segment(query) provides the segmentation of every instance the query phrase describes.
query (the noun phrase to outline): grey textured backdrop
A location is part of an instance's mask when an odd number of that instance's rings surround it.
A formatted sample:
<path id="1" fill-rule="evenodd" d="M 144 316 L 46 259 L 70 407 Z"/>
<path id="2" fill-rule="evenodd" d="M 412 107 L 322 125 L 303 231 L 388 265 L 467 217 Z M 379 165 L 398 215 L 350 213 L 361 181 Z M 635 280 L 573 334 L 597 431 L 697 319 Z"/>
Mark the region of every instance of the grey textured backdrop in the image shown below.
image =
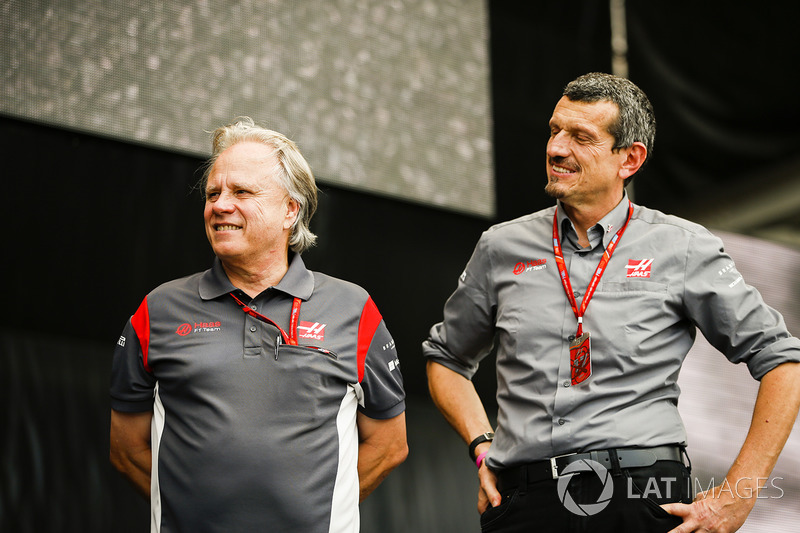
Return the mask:
<path id="1" fill-rule="evenodd" d="M 189 0 L 128 2 L 121 0 L 7 0 L 0 7 L 0 113 L 202 156 L 210 152 L 209 131 L 244 114 L 298 142 L 319 178 L 326 182 L 488 217 L 494 215 L 487 24 L 483 0 L 408 0 L 380 1 L 336 0 L 253 1 Z"/>

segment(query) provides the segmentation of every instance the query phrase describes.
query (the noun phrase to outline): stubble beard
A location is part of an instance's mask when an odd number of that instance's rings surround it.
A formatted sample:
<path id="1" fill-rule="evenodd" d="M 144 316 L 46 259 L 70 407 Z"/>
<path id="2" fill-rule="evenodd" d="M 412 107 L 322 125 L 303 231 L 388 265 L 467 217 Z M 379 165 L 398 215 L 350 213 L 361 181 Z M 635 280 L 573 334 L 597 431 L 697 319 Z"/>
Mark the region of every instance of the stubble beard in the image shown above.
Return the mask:
<path id="1" fill-rule="evenodd" d="M 557 199 L 561 199 L 565 196 L 566 192 L 563 188 L 559 186 L 559 181 L 548 178 L 548 182 L 544 189 L 546 194 L 553 198 Z"/>

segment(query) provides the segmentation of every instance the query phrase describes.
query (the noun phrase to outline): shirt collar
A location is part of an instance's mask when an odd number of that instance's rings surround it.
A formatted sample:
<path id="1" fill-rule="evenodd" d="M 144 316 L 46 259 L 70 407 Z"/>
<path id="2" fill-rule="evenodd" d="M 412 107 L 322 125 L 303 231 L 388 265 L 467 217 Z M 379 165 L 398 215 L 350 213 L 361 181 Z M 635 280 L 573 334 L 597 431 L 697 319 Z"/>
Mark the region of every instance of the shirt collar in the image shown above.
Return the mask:
<path id="1" fill-rule="evenodd" d="M 625 223 L 628 217 L 630 203 L 628 197 L 626 190 L 622 199 L 615 208 L 610 211 L 606 216 L 601 219 L 595 227 L 599 227 L 603 237 L 603 247 L 607 247 L 613 237 Z"/>
<path id="2" fill-rule="evenodd" d="M 314 286 L 314 280 L 313 273 L 307 269 L 300 255 L 296 253 L 290 252 L 288 271 L 274 288 L 291 296 L 306 300 L 311 297 Z M 204 300 L 209 300 L 238 290 L 229 280 L 220 260 L 215 257 L 212 267 L 202 274 L 199 285 L 199 295 Z"/>
<path id="3" fill-rule="evenodd" d="M 602 237 L 603 248 L 607 247 L 612 238 L 625 222 L 628 216 L 629 203 L 628 198 L 627 191 L 624 191 L 622 200 L 594 226 L 589 230 L 588 235 L 591 247 L 585 250 L 594 249 L 599 243 Z M 560 237 L 563 245 L 564 241 L 569 240 L 577 249 L 577 233 L 572 222 L 567 216 L 560 199 L 558 202 L 557 219 L 560 230 Z"/>
<path id="4" fill-rule="evenodd" d="M 290 251 L 289 267 L 287 272 L 281 280 L 274 288 L 294 297 L 304 300 L 308 300 L 311 296 L 314 288 L 314 277 L 312 272 L 307 269 L 300 255 Z"/>

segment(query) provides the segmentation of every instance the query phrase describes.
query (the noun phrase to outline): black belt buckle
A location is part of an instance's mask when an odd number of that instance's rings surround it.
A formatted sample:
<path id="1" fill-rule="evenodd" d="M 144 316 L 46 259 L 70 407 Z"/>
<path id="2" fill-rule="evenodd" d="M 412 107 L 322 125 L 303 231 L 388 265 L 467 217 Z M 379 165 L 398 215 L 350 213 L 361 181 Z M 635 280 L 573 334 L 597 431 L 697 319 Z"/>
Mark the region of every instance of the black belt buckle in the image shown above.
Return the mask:
<path id="1" fill-rule="evenodd" d="M 574 453 L 565 454 L 549 458 L 552 479 L 558 479 L 560 476 L 559 469 L 558 460 L 563 458 L 578 455 L 575 451 Z"/>

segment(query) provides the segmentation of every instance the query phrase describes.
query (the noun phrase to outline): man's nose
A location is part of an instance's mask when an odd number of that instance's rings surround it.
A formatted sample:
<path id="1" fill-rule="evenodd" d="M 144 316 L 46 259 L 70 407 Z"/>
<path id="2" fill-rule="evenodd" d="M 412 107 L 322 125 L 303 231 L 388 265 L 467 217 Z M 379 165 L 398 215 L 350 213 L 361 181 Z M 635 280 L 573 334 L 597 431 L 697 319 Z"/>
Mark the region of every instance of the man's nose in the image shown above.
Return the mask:
<path id="1" fill-rule="evenodd" d="M 551 136 L 547 144 L 547 155 L 551 157 L 559 157 L 557 156 L 565 157 L 569 155 L 568 147 L 569 143 L 566 134 L 562 131 Z"/>
<path id="2" fill-rule="evenodd" d="M 235 204 L 234 199 L 232 195 L 224 191 L 219 193 L 215 200 L 211 204 L 212 210 L 216 213 L 227 213 L 232 212 L 235 208 Z"/>

